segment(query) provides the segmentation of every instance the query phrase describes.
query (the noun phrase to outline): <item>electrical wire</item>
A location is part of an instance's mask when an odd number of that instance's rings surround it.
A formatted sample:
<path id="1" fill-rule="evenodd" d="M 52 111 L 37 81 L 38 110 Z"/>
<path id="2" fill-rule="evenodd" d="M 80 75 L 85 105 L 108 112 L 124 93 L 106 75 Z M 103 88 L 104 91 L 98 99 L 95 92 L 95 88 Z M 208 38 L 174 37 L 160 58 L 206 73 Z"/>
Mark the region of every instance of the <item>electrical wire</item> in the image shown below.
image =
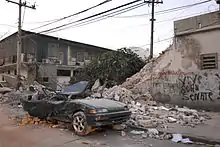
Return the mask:
<path id="1" fill-rule="evenodd" d="M 133 6 L 131 6 L 127 8 L 125 8 L 121 10 L 119 10 L 115 12 L 113 12 L 109 14 L 103 15 L 97 18 L 94 18 L 94 19 L 79 23 L 79 24 L 69 26 L 69 27 L 58 29 L 60 30 L 56 30 L 51 32 L 51 31 L 47 33 L 51 33 L 64 30 L 71 28 L 74 28 L 83 26 L 91 24 L 102 20 L 106 19 L 110 17 L 113 17 L 120 14 L 125 13 L 132 10 L 136 9 L 145 5 L 147 4 L 145 3 L 140 3 L 138 4 L 137 4 Z"/>
<path id="2" fill-rule="evenodd" d="M 35 30 L 41 28 L 55 23 L 66 19 L 72 17 L 86 12 L 90 10 L 105 4 L 113 0 L 106 0 L 96 5 L 81 11 L 67 16 L 57 19 L 55 19 L 55 20 L 51 22 L 38 27 L 32 29 L 30 30 Z"/>
<path id="3" fill-rule="evenodd" d="M 190 6 L 190 7 L 198 5 L 209 2 L 211 0 L 206 0 L 208 1 L 204 1 L 202 2 L 189 5 L 179 7 L 166 10 L 160 11 L 157 13 L 161 12 L 159 13 L 163 12 L 167 12 L 168 13 L 169 12 L 170 14 L 170 10 L 175 10 L 180 8 L 184 9 Z M 41 33 L 48 32 L 52 31 L 50 29 L 45 31 L 39 32 Z M 70 23 L 76 23 L 80 21 L 84 21 L 82 19 L 81 20 L 73 22 Z M 58 27 L 54 28 L 52 28 L 52 30 L 55 29 L 60 28 Z M 60 30 L 56 30 L 59 31 L 64 29 L 58 29 Z M 84 25 L 80 25 L 78 26 L 82 26 Z M 69 22 L 68 26 L 70 24 Z M 65 24 L 64 27 L 66 26 Z M 67 27 L 70 28 L 72 27 Z M 96 20 L 95 22 L 97 22 Z M 88 22 L 87 24 L 89 24 Z M 61 27 L 63 27 L 62 25 Z M 55 32 L 54 30 L 53 32 Z"/>
<path id="4" fill-rule="evenodd" d="M 3 37 L 4 38 L 7 34 L 9 34 L 11 30 L 10 29 L 2 35 L 1 34 L 0 39 L 1 41 Z"/>
<path id="5" fill-rule="evenodd" d="M 156 44 L 162 42 L 167 41 L 174 38 L 175 37 L 168 37 L 170 38 L 161 39 L 163 40 L 155 41 L 154 44 Z M 140 47 L 144 47 L 149 45 L 151 44 L 147 44 L 139 46 Z"/>
<path id="6" fill-rule="evenodd" d="M 202 28 L 208 27 L 211 26 L 218 24 L 220 24 L 220 21 L 217 21 L 213 22 L 213 23 L 202 26 Z M 169 40 L 175 38 L 173 37 L 169 37 L 171 38 L 166 38 L 159 41 L 153 42 L 156 43 L 157 43 Z M 143 45 L 138 47 L 142 47 L 150 45 L 151 44 L 147 44 Z M 190 33 L 190 32 L 189 31 L 189 33 Z"/>
<path id="7" fill-rule="evenodd" d="M 43 31 L 38 33 L 35 33 L 35 34 L 39 34 L 39 33 L 47 32 L 48 31 L 49 32 L 50 30 Z M 28 35 L 26 35 L 22 37 L 28 37 L 28 36 L 31 36 L 31 34 Z M 76 22 L 82 21 L 82 19 L 81 20 L 75 21 Z M 83 19 L 83 20 L 88 19 L 88 17 Z M 207 2 L 207 1 L 204 1 L 203 3 Z M 74 22 L 71 22 L 71 23 L 74 23 Z M 91 16 L 90 16 L 91 17 Z M 165 21 L 165 20 L 164 20 Z M 52 29 L 51 30 L 52 30 Z M 33 34 L 32 35 L 33 35 Z"/>
<path id="8" fill-rule="evenodd" d="M 17 26 L 15 26 L 7 24 L 0 24 L 0 26 L 6 26 L 10 27 L 17 28 Z"/>
<path id="9" fill-rule="evenodd" d="M 178 11 L 183 9 L 192 7 L 203 4 L 213 1 L 211 0 L 207 0 L 205 1 L 196 3 L 188 5 L 181 6 L 173 8 L 168 9 L 155 12 L 155 14 L 159 15 L 168 13 Z M 147 13 L 143 14 L 136 15 L 124 16 L 118 16 L 115 18 L 128 18 L 139 17 L 148 16 L 152 14 L 150 13 Z"/>
<path id="10" fill-rule="evenodd" d="M 75 23 L 87 20 L 98 16 L 102 15 L 106 13 L 108 13 L 115 10 L 125 7 L 131 5 L 140 1 L 143 1 L 141 0 L 137 0 L 130 2 L 116 7 L 102 12 L 89 16 L 85 18 L 83 18 L 79 20 L 72 22 L 61 25 L 50 29 L 44 30 L 46 31 L 42 31 L 39 33 L 43 33 L 51 31 L 57 29 L 67 26 L 68 26 Z"/>
<path id="11" fill-rule="evenodd" d="M 188 15 L 186 15 L 178 17 L 167 19 L 156 21 L 155 20 L 155 24 L 161 23 L 169 21 L 175 21 L 179 19 L 184 19 L 191 16 L 205 14 L 203 13 L 207 13 L 210 11 L 205 11 L 203 12 L 195 13 Z M 144 27 L 149 25 L 152 23 L 146 23 L 142 24 L 129 26 L 126 27 L 127 30 L 127 28 L 131 28 L 136 27 L 134 28 L 139 27 Z"/>

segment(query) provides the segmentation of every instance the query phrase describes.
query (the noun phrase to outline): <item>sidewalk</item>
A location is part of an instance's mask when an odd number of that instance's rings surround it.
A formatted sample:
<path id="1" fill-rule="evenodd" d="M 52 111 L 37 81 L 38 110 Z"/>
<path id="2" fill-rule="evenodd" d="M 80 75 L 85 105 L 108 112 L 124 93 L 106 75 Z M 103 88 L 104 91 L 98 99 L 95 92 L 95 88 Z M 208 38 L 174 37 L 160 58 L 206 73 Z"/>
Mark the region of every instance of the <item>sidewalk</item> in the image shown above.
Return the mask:
<path id="1" fill-rule="evenodd" d="M 162 132 L 165 132 L 175 134 L 181 134 L 186 137 L 190 138 L 191 140 L 196 141 L 213 144 L 220 144 L 220 113 L 211 113 L 212 119 L 209 120 L 205 122 L 205 124 L 198 125 L 194 128 L 193 128 L 182 126 L 179 124 L 174 123 L 172 124 L 168 124 L 168 128 L 167 129 L 163 129 L 159 128 L 158 130 Z"/>

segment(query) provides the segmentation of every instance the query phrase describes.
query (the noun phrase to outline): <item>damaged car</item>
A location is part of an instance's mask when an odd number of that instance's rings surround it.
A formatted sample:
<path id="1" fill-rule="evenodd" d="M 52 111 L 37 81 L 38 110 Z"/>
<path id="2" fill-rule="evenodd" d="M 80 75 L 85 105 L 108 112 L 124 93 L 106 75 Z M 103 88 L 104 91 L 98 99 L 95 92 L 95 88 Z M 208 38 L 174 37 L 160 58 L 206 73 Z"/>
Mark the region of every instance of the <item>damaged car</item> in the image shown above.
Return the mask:
<path id="1" fill-rule="evenodd" d="M 98 127 L 115 125 L 120 124 L 127 121 L 130 117 L 131 113 L 126 105 L 120 102 L 115 101 L 106 99 L 85 99 L 85 92 L 87 88 L 88 82 L 86 81 L 82 81 L 80 82 L 65 88 L 62 91 L 58 92 L 53 91 L 47 88 L 43 88 L 43 94 L 38 93 L 32 96 L 32 98 L 28 97 L 21 100 L 24 110 L 28 112 L 30 116 L 37 117 L 41 119 L 50 119 L 70 123 L 74 131 L 77 135 L 84 136 L 90 133 L 92 129 Z"/>

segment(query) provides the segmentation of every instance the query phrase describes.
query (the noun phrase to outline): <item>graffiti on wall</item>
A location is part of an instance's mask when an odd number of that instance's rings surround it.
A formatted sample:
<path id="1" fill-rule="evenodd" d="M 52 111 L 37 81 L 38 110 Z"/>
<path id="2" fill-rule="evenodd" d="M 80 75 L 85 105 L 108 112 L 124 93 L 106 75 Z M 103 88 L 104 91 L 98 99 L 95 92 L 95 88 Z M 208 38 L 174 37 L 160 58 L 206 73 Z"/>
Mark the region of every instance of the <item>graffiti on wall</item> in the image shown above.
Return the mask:
<path id="1" fill-rule="evenodd" d="M 219 82 L 218 93 L 219 96 L 216 98 L 220 100 L 220 76 L 217 74 L 214 75 L 218 78 Z"/>
<path id="2" fill-rule="evenodd" d="M 212 90 L 208 89 L 206 89 L 204 85 L 203 86 L 205 80 L 203 76 L 196 74 L 195 75 L 180 77 L 182 78 L 178 78 L 178 85 L 180 89 L 180 93 L 179 91 L 180 96 L 183 96 L 183 100 L 200 101 L 214 101 L 213 94 Z"/>

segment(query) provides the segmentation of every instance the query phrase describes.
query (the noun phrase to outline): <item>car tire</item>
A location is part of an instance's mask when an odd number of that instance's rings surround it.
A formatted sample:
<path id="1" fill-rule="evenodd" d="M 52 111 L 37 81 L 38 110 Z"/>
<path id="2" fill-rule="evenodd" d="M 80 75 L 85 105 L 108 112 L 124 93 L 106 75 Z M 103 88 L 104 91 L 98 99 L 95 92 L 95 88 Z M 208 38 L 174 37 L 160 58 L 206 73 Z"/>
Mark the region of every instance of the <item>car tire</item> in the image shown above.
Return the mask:
<path id="1" fill-rule="evenodd" d="M 86 116 L 85 116 L 84 112 L 80 111 L 81 112 L 78 112 L 73 115 L 72 122 L 72 127 L 74 131 L 75 134 L 81 136 L 85 136 L 89 134 L 92 130 L 92 127 L 87 124 Z"/>

